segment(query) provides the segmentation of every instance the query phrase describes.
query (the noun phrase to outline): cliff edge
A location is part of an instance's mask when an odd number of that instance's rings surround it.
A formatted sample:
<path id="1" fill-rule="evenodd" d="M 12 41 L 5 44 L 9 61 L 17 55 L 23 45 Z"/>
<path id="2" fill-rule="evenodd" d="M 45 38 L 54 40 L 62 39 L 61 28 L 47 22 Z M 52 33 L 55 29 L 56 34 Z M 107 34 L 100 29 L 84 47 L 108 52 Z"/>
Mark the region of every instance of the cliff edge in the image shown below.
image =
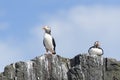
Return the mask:
<path id="1" fill-rule="evenodd" d="M 4 68 L 4 72 L 0 73 L 0 80 L 120 80 L 120 61 L 118 61 L 114 59 L 98 57 L 93 57 L 86 54 L 80 54 L 71 59 L 67 58 L 64 58 L 58 55 L 47 54 L 43 54 L 45 55 L 39 56 L 27 62 L 17 62 L 9 65 Z"/>

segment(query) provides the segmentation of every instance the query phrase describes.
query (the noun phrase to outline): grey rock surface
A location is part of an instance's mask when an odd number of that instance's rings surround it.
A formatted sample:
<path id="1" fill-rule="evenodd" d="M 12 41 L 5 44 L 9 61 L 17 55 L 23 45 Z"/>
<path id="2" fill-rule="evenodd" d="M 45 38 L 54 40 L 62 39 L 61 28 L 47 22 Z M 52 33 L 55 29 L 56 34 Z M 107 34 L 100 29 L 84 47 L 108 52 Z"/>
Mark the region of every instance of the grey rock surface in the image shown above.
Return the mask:
<path id="1" fill-rule="evenodd" d="M 100 56 L 95 57 L 87 55 L 88 54 L 80 54 L 71 59 L 67 58 L 64 58 L 58 55 L 46 54 L 41 56 L 40 56 L 33 59 L 27 62 L 20 62 L 22 61 L 15 63 L 9 65 L 4 68 L 4 72 L 0 73 L 0 80 L 120 80 L 120 61 L 118 61 L 114 59 L 107 58 L 103 58 Z"/>

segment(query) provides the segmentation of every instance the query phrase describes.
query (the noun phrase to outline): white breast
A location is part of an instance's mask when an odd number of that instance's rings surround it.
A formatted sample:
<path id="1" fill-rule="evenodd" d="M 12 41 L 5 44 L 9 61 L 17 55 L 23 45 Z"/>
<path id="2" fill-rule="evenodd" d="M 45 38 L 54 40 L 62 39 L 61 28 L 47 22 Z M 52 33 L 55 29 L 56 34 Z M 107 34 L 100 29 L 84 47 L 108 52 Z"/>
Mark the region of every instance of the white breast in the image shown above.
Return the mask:
<path id="1" fill-rule="evenodd" d="M 92 48 L 89 50 L 89 54 L 92 55 L 102 55 L 103 51 L 100 49 L 96 48 Z"/>
<path id="2" fill-rule="evenodd" d="M 47 49 L 52 50 L 53 50 L 52 37 L 52 36 L 46 33 L 45 32 L 44 39 L 44 43 Z"/>

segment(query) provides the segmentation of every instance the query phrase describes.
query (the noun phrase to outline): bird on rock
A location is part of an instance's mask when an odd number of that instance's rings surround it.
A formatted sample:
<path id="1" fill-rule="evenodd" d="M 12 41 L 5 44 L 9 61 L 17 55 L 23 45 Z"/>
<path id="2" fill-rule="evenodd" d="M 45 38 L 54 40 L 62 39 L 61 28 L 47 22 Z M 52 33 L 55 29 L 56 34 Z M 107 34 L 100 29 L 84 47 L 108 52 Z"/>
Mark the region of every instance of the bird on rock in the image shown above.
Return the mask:
<path id="1" fill-rule="evenodd" d="M 94 46 L 90 47 L 88 51 L 89 55 L 94 56 L 102 56 L 104 53 L 103 49 L 100 47 L 100 45 L 99 41 L 96 41 L 94 44 Z"/>
<path id="2" fill-rule="evenodd" d="M 56 44 L 54 39 L 51 35 L 51 28 L 48 26 L 44 26 L 43 29 L 45 32 L 43 42 L 45 48 L 47 53 L 48 53 L 49 50 L 52 54 L 56 54 L 55 50 Z"/>

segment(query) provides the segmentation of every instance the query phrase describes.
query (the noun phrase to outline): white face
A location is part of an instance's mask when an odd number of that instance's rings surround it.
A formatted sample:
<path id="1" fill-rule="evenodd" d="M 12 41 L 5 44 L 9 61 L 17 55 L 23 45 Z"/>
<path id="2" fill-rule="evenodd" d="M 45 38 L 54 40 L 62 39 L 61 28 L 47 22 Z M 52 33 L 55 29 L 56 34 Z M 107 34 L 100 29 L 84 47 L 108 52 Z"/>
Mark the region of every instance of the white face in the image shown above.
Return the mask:
<path id="1" fill-rule="evenodd" d="M 46 33 L 51 33 L 51 28 L 49 26 L 46 26 L 42 28 L 44 29 Z"/>
<path id="2" fill-rule="evenodd" d="M 46 27 L 43 27 L 44 30 L 51 30 L 49 26 L 44 26 Z"/>

